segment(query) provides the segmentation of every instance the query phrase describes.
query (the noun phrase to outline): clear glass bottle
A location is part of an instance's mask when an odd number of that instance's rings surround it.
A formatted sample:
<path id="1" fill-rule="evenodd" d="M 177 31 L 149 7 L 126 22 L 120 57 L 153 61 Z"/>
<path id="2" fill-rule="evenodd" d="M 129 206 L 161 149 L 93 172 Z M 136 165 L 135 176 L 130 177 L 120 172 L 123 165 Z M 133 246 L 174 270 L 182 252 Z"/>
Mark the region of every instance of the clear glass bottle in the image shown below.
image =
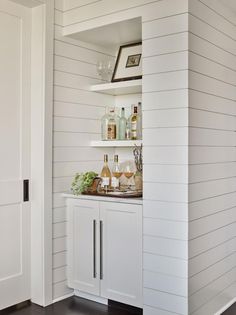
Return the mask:
<path id="1" fill-rule="evenodd" d="M 106 153 L 104 156 L 104 163 L 101 173 L 101 178 L 102 180 L 101 184 L 101 188 L 105 190 L 106 193 L 111 185 L 111 172 L 108 165 L 108 156 Z"/>
<path id="2" fill-rule="evenodd" d="M 116 110 L 112 109 L 110 111 L 107 127 L 107 139 L 110 140 L 116 140 L 117 138 L 117 123 L 116 118 L 115 111 Z"/>
<path id="3" fill-rule="evenodd" d="M 138 107 L 136 106 L 134 106 L 134 110 L 133 113 L 130 118 L 131 132 L 131 140 L 137 140 L 137 130 L 138 122 L 137 124 L 138 120 L 138 111 L 137 113 Z"/>
<path id="4" fill-rule="evenodd" d="M 134 111 L 134 107 L 136 106 L 135 104 L 131 104 L 130 108 L 127 108 L 127 112 L 128 116 L 127 121 L 127 129 L 129 129 L 131 133 L 131 118 Z M 130 134 L 129 140 L 131 139 L 131 135 Z"/>
<path id="5" fill-rule="evenodd" d="M 119 112 L 119 108 L 115 108 L 114 114 L 115 112 L 115 118 L 114 116 L 116 123 L 116 140 L 119 140 L 120 139 L 119 135 L 120 137 L 120 130 L 119 132 L 120 128 L 120 119 Z"/>
<path id="6" fill-rule="evenodd" d="M 118 155 L 114 155 L 114 162 L 112 168 L 112 176 L 111 185 L 114 190 L 118 190 L 119 188 L 119 178 L 120 178 L 122 174 L 118 160 Z"/>
<path id="7" fill-rule="evenodd" d="M 108 124 L 110 116 L 109 113 L 109 107 L 106 107 L 106 111 L 104 116 L 102 117 L 101 122 L 101 136 L 102 140 L 108 140 Z"/>
<path id="8" fill-rule="evenodd" d="M 131 138 L 131 133 L 129 120 L 128 119 L 126 125 L 126 129 L 125 136 L 126 140 L 130 140 Z"/>
<path id="9" fill-rule="evenodd" d="M 126 129 L 127 119 L 125 117 L 125 109 L 123 106 L 121 110 L 121 115 L 119 123 L 119 140 L 125 140 L 126 138 Z"/>
<path id="10" fill-rule="evenodd" d="M 141 108 L 142 103 L 140 102 L 138 102 L 138 109 L 137 124 L 137 139 L 142 139 L 142 106 Z"/>

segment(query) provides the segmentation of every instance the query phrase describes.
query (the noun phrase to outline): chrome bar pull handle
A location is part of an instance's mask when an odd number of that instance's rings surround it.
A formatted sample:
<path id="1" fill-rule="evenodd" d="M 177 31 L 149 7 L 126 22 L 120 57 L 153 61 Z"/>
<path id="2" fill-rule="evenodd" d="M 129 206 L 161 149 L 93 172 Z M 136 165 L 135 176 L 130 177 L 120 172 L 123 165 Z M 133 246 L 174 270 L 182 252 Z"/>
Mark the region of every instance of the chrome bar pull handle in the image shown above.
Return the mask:
<path id="1" fill-rule="evenodd" d="M 104 279 L 103 278 L 103 223 L 104 222 L 100 221 L 100 280 Z"/>
<path id="2" fill-rule="evenodd" d="M 97 275 L 96 270 L 96 220 L 93 220 L 93 278 L 96 278 Z"/>

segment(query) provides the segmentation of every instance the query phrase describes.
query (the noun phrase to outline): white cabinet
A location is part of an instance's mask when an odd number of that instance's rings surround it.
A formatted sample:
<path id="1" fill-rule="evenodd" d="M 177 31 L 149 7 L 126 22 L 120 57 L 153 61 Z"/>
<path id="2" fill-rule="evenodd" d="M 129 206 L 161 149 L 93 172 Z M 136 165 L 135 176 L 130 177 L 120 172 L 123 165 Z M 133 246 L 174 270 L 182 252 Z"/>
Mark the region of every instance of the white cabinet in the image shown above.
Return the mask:
<path id="1" fill-rule="evenodd" d="M 142 307 L 142 205 L 117 202 L 107 202 L 69 198 L 67 202 L 68 208 L 68 285 L 73 288 L 80 291 L 134 306 Z"/>
<path id="2" fill-rule="evenodd" d="M 76 200 L 68 199 L 68 277 L 68 286 L 72 288 L 86 292 L 91 294 L 98 295 L 100 291 L 100 286 L 98 274 L 99 274 L 99 262 L 97 258 L 98 257 L 99 243 L 99 232 L 98 228 L 99 214 L 99 203 L 95 201 Z"/>
<path id="3" fill-rule="evenodd" d="M 102 227 L 103 245 L 101 250 L 102 252 L 102 268 L 101 295 L 106 298 L 124 303 L 141 307 L 142 295 L 142 206 L 122 203 L 101 202 L 100 205 L 100 219 L 102 223 Z"/>

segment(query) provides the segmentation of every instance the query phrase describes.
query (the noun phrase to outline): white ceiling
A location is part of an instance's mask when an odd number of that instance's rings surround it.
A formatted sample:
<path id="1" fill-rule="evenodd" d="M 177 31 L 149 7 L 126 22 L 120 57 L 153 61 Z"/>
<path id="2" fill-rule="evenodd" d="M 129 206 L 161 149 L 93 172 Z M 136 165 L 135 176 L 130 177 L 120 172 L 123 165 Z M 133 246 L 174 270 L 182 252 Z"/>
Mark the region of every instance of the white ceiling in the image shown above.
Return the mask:
<path id="1" fill-rule="evenodd" d="M 27 7 L 31 7 L 30 8 L 38 6 L 42 4 L 43 3 L 45 3 L 45 0 L 10 0 L 18 4 L 20 4 Z"/>

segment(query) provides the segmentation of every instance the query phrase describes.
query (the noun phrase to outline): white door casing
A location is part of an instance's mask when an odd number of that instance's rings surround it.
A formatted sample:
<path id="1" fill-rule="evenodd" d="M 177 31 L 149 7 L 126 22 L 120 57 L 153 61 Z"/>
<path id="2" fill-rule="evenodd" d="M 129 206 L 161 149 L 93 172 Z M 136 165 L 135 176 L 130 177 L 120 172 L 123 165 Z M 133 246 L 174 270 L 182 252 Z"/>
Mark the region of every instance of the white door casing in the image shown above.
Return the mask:
<path id="1" fill-rule="evenodd" d="M 2 309 L 30 298 L 30 202 L 23 202 L 23 179 L 30 179 L 30 37 L 31 21 L 29 9 L 7 0 L 0 0 L 0 41 L 1 45 L 0 50 L 0 146 L 1 150 L 0 159 L 0 309 Z"/>

